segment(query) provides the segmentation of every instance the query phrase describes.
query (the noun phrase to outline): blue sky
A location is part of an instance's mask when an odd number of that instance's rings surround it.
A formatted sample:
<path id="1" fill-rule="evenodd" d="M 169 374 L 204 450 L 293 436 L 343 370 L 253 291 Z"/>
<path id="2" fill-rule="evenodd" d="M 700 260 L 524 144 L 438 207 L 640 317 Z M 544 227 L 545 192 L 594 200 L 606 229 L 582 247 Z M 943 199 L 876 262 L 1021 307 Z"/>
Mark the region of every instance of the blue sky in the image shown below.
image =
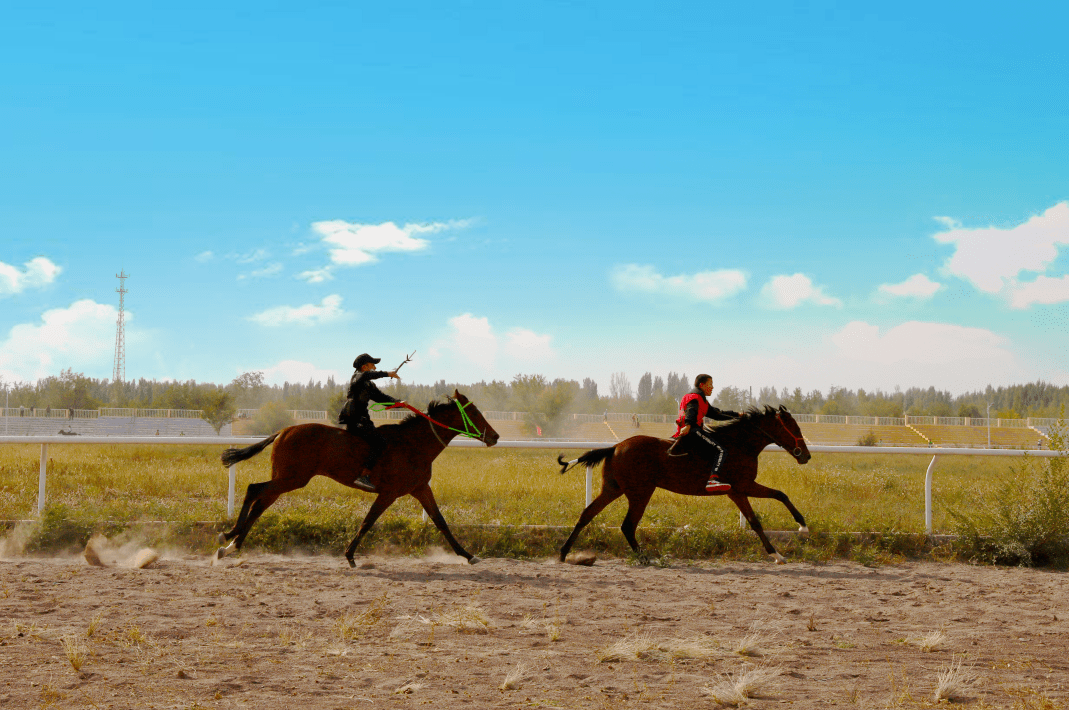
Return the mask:
<path id="1" fill-rule="evenodd" d="M 228 382 L 244 371 L 263 370 L 270 382 L 349 377 L 353 357 L 366 350 L 392 366 L 417 349 L 402 375 L 415 382 L 509 379 L 519 372 L 597 381 L 606 392 L 612 373 L 710 372 L 719 386 L 885 389 L 933 386 L 955 392 L 1040 379 L 1069 385 L 1069 56 L 1063 34 L 1069 14 L 1065 4 L 896 3 L 886 10 L 857 3 L 738 5 L 703 3 L 184 3 L 179 5 L 5 3 L 0 37 L 0 377 L 25 382 L 69 368 L 101 379 L 112 375 L 120 268 L 127 273 L 126 377 Z"/>

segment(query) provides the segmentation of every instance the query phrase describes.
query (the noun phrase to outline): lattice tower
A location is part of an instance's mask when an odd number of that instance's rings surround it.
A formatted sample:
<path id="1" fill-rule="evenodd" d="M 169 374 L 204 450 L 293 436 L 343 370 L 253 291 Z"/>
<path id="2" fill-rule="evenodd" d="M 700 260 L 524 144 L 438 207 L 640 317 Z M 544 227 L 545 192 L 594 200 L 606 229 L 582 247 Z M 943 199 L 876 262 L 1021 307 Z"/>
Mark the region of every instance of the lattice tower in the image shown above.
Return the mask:
<path id="1" fill-rule="evenodd" d="M 115 275 L 120 281 L 120 287 L 116 290 L 120 296 L 117 323 L 113 382 L 125 382 L 125 343 L 124 300 L 124 295 L 128 292 L 124 285 L 125 279 L 130 277 L 121 270 L 119 275 Z"/>

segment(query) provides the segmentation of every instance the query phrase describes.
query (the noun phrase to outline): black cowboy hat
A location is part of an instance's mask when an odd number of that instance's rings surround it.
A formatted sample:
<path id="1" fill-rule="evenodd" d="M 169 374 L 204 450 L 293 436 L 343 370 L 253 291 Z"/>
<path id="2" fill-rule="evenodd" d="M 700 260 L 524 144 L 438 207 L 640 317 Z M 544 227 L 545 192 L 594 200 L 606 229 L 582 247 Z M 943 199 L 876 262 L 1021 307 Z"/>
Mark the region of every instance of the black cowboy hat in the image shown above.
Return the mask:
<path id="1" fill-rule="evenodd" d="M 369 354 L 365 353 L 358 356 L 354 361 L 353 365 L 354 369 L 360 369 L 364 365 L 370 363 L 378 364 L 382 358 L 372 358 Z"/>

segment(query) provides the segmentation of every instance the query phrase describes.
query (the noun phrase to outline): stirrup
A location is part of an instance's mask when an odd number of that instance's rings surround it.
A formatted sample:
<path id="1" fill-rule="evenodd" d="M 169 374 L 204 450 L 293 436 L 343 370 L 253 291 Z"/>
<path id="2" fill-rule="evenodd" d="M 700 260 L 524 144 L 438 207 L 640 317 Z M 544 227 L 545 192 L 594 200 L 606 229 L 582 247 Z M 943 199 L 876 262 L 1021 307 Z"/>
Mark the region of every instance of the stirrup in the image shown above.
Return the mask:
<path id="1" fill-rule="evenodd" d="M 378 493 L 377 489 L 370 481 L 367 475 L 363 475 L 354 480 L 353 485 L 357 488 L 366 492 L 373 493 Z"/>
<path id="2" fill-rule="evenodd" d="M 707 483 L 705 489 L 709 493 L 723 493 L 731 490 L 731 485 L 723 482 L 716 478 L 710 478 Z"/>

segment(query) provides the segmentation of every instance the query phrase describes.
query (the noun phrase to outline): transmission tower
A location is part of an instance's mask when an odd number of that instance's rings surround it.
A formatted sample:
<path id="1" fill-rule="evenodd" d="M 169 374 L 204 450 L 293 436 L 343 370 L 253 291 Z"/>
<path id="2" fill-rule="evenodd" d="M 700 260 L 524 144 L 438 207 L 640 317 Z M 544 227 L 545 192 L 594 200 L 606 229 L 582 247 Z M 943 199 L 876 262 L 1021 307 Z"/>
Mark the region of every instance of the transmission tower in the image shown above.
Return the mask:
<path id="1" fill-rule="evenodd" d="M 120 383 L 125 380 L 125 344 L 124 321 L 124 296 L 127 291 L 124 286 L 125 279 L 130 277 L 121 270 L 119 275 L 115 275 L 120 281 L 120 287 L 116 290 L 120 296 L 117 324 L 113 382 Z"/>

